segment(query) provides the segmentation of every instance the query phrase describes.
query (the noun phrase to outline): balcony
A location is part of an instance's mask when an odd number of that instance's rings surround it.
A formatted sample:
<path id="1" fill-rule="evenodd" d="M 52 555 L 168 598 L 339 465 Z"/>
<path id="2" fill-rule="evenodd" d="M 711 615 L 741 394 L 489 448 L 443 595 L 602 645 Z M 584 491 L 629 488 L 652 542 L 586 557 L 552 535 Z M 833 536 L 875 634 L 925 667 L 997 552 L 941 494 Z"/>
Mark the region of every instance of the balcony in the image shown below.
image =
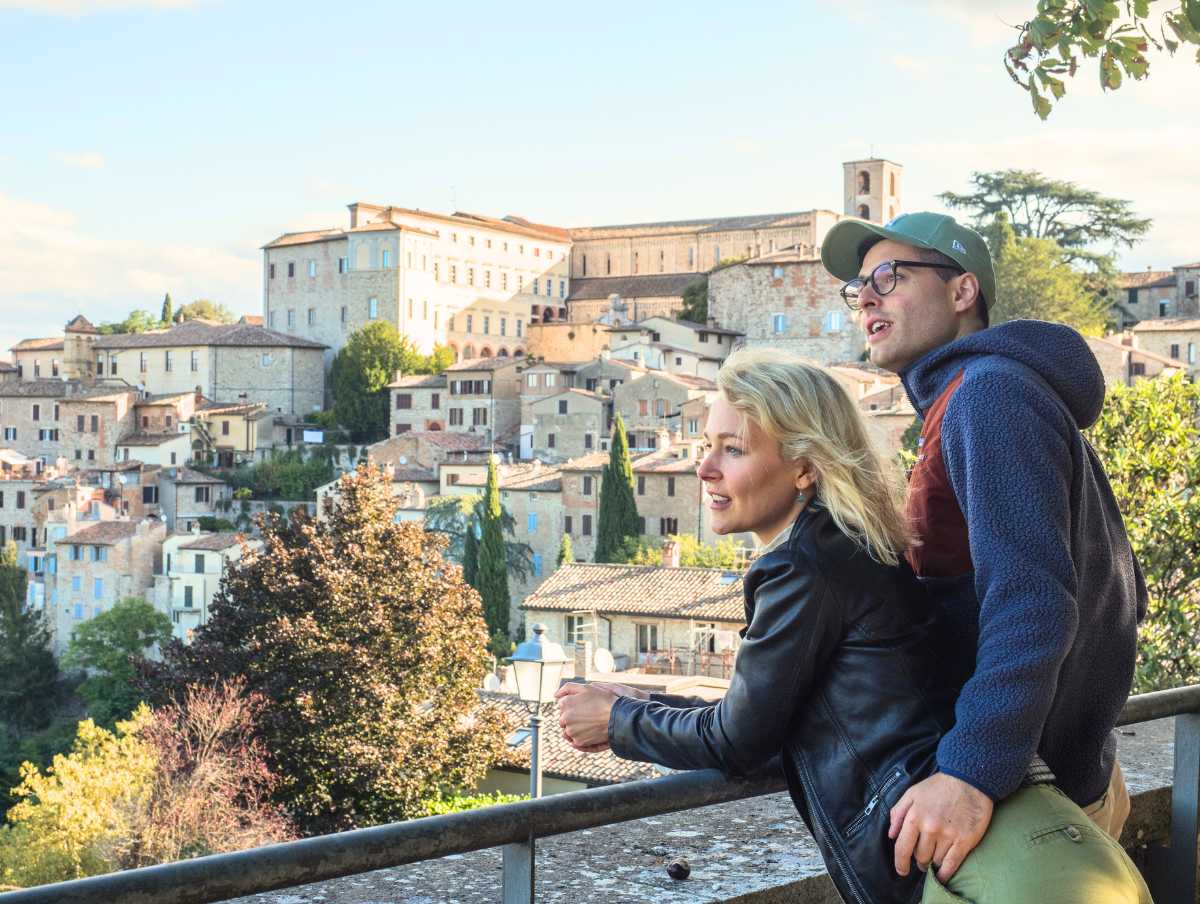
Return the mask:
<path id="1" fill-rule="evenodd" d="M 291 904 L 375 900 L 531 902 L 541 877 L 539 900 L 604 904 L 648 900 L 668 902 L 736 901 L 740 904 L 767 904 L 784 900 L 823 904 L 839 902 L 814 845 L 777 779 L 733 782 L 708 769 L 570 793 L 479 810 L 421 819 L 2 894 L 0 904 L 97 904 L 118 901 L 158 904 L 203 904 L 286 888 L 290 893 L 248 899 L 240 904 L 272 904 L 285 898 Z M 1131 698 L 1122 714 L 1119 752 L 1134 805 L 1122 841 L 1140 867 L 1158 904 L 1195 904 L 1200 791 L 1200 685 Z M 691 861 L 691 877 L 680 882 L 667 878 L 665 864 L 681 855 Z M 536 871 L 530 841 L 553 837 L 537 847 Z"/>

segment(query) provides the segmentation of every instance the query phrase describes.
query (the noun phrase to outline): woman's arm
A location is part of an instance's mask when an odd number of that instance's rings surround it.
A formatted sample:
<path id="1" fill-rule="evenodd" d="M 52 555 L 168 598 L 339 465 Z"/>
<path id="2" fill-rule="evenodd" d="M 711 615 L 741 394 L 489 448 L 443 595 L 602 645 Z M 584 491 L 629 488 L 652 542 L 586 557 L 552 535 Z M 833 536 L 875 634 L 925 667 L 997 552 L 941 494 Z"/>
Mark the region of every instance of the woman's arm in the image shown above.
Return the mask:
<path id="1" fill-rule="evenodd" d="M 815 679 L 841 640 L 842 618 L 816 568 L 797 564 L 781 554 L 762 561 L 753 591 L 754 614 L 738 653 L 729 692 L 715 705 L 680 708 L 658 702 L 613 698 L 608 722 L 608 740 L 613 752 L 624 758 L 652 762 L 679 769 L 717 768 L 729 774 L 746 775 L 764 766 L 781 748 L 797 706 L 805 700 Z"/>

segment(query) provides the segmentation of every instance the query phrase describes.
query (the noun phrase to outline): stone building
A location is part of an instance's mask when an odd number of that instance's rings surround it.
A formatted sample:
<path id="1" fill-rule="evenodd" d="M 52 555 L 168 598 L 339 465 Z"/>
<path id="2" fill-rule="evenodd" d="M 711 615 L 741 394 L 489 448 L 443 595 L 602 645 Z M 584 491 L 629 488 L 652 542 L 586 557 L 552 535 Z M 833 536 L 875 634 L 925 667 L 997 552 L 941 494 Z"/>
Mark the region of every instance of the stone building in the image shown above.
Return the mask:
<path id="1" fill-rule="evenodd" d="M 117 446 L 120 440 L 135 432 L 137 391 L 125 384 L 106 386 L 102 384 L 89 387 L 86 383 L 73 383 L 69 386 L 75 390 L 60 400 L 61 430 L 60 453 L 75 467 L 99 467 L 111 465 L 117 460 Z"/>
<path id="2" fill-rule="evenodd" d="M 575 385 L 580 388 L 603 395 L 611 396 L 618 387 L 650 372 L 646 366 L 636 362 L 616 359 L 606 350 L 597 359 L 579 367 L 575 375 Z"/>
<path id="3" fill-rule="evenodd" d="M 63 376 L 62 365 L 64 350 L 63 338 L 58 337 L 23 339 L 10 349 L 19 379 L 26 380 L 58 380 Z"/>
<path id="4" fill-rule="evenodd" d="M 520 422 L 521 360 L 509 357 L 469 358 L 450 366 L 444 373 L 448 384 L 446 432 L 477 432 L 493 443 L 517 446 Z"/>
<path id="5" fill-rule="evenodd" d="M 816 363 L 826 364 L 859 358 L 866 347 L 866 338 L 855 317 L 840 296 L 841 281 L 828 274 L 818 258 L 791 250 L 717 269 L 709 277 L 709 314 L 719 323 L 744 334 L 744 344 L 784 349 Z"/>
<path id="6" fill-rule="evenodd" d="M 572 323 L 588 323 L 611 318 L 614 310 L 620 310 L 619 320 L 636 321 L 654 316 L 672 317 L 682 308 L 685 290 L 703 280 L 703 273 L 688 272 L 680 273 L 621 276 L 577 277 L 573 279 L 568 311 Z"/>
<path id="7" fill-rule="evenodd" d="M 268 421 L 272 414 L 262 403 L 221 403 L 205 399 L 198 406 L 193 414 L 190 433 L 194 458 L 225 468 L 255 461 L 259 449 L 264 446 L 274 447 L 274 442 Z"/>
<path id="8" fill-rule="evenodd" d="M 138 432 L 129 435 L 120 440 L 117 445 L 115 461 L 120 462 L 134 461 L 153 466 L 166 467 L 182 466 L 191 462 L 192 456 L 192 443 L 189 433 L 184 432 L 162 433 L 150 433 Z"/>
<path id="9" fill-rule="evenodd" d="M 862 160 L 843 163 L 843 189 L 845 214 L 878 222 L 889 222 L 901 212 L 903 166 L 877 157 Z"/>
<path id="10" fill-rule="evenodd" d="M 531 323 L 528 332 L 527 357 L 579 364 L 596 359 L 609 344 L 609 331 L 607 325 L 600 323 L 569 322 Z"/>
<path id="11" fill-rule="evenodd" d="M 706 673 L 729 677 L 740 641 L 738 630 L 746 623 L 741 574 L 717 569 L 598 564 L 576 561 L 559 569 L 522 603 L 527 621 L 546 623 L 550 635 L 575 645 L 590 643 L 647 670 L 687 674 Z"/>
<path id="12" fill-rule="evenodd" d="M 152 597 L 157 608 L 171 618 L 173 636 L 185 643 L 190 643 L 194 629 L 208 623 L 211 605 L 226 570 L 247 551 L 261 548 L 262 542 L 232 532 L 202 533 L 195 531 L 171 534 L 162 543 L 162 571 L 155 576 Z"/>
<path id="13" fill-rule="evenodd" d="M 1087 336 L 1086 341 L 1094 354 L 1104 376 L 1106 387 L 1117 385 L 1131 386 L 1141 380 L 1187 372 L 1187 365 L 1182 361 L 1133 347 L 1118 341 Z"/>
<path id="14" fill-rule="evenodd" d="M 1141 321 L 1131 329 L 1133 349 L 1152 353 L 1179 363 L 1190 376 L 1200 372 L 1200 319 L 1175 317 Z"/>
<path id="15" fill-rule="evenodd" d="M 30 569 L 26 556 L 29 550 L 38 546 L 38 529 L 34 514 L 36 493 L 47 485 L 46 475 L 35 473 L 33 466 L 17 469 L 0 470 L 0 551 L 9 543 L 15 544 L 18 564 Z"/>
<path id="16" fill-rule="evenodd" d="M 595 393 L 576 388 L 571 388 L 535 400 L 530 405 L 533 433 L 531 453 L 532 457 L 545 461 L 564 461 L 607 448 L 612 414 L 611 401 Z"/>
<path id="17" fill-rule="evenodd" d="M 117 377 L 137 385 L 154 396 L 194 392 L 214 401 L 230 403 L 261 403 L 274 412 L 302 415 L 323 408 L 324 395 L 323 343 L 248 324 L 217 324 L 192 319 L 164 330 L 96 337 L 93 345 L 97 378 Z"/>
<path id="18" fill-rule="evenodd" d="M 48 466 L 65 453 L 61 442 L 64 432 L 60 405 L 73 386 L 60 380 L 41 379 L 37 380 L 11 380 L 0 382 L 0 447 L 11 449 Z"/>
<path id="19" fill-rule="evenodd" d="M 428 354 L 436 343 L 450 346 L 458 358 L 523 355 L 527 347 L 526 328 L 532 322 L 565 321 L 569 279 L 569 237 L 566 231 L 513 217 L 498 219 L 460 212 L 449 215 L 359 202 L 351 204 L 349 227 L 286 234 L 264 246 L 263 314 L 268 327 L 328 345 L 327 364 L 355 330 L 375 320 L 390 322 L 421 351 Z"/>
<path id="20" fill-rule="evenodd" d="M 1200 314 L 1200 261 L 1173 267 L 1176 280 L 1176 307 L 1171 313 L 1177 317 L 1195 317 Z"/>
<path id="21" fill-rule="evenodd" d="M 220 479 L 186 467 L 166 467 L 158 471 L 158 500 L 163 518 L 168 529 L 174 532 L 189 532 L 198 527 L 200 517 L 225 517 L 233 495 L 230 486 Z"/>
<path id="22" fill-rule="evenodd" d="M 53 627 L 53 647 L 58 656 L 64 652 L 77 625 L 109 609 L 123 598 L 137 596 L 145 597 L 154 585 L 154 574 L 160 570 L 162 545 L 167 529 L 157 518 L 140 521 L 123 520 L 101 521 L 82 527 L 55 541 L 56 573 L 52 577 L 51 600 L 47 614 Z"/>
<path id="23" fill-rule="evenodd" d="M 411 431 L 438 431 L 447 429 L 448 380 L 445 374 L 429 375 L 416 374 L 399 377 L 388 385 L 391 401 L 391 436 Z"/>
<path id="24" fill-rule="evenodd" d="M 663 435 L 668 436 L 679 429 L 682 405 L 689 400 L 702 397 L 709 400 L 716 394 L 716 384 L 706 379 L 661 372 L 649 372 L 613 389 L 614 414 L 619 413 L 622 417 L 632 450 L 653 450 L 665 445 Z"/>
<path id="25" fill-rule="evenodd" d="M 1173 270 L 1161 271 L 1147 270 L 1122 274 L 1120 285 L 1123 295 L 1112 306 L 1118 330 L 1123 331 L 1143 320 L 1174 316 L 1176 278 Z"/>
<path id="26" fill-rule="evenodd" d="M 636 323 L 612 328 L 611 358 L 630 360 L 653 369 L 714 380 L 721 365 L 731 352 L 742 333 L 716 325 L 715 320 L 707 324 L 700 324 L 681 319 L 655 316 Z"/>

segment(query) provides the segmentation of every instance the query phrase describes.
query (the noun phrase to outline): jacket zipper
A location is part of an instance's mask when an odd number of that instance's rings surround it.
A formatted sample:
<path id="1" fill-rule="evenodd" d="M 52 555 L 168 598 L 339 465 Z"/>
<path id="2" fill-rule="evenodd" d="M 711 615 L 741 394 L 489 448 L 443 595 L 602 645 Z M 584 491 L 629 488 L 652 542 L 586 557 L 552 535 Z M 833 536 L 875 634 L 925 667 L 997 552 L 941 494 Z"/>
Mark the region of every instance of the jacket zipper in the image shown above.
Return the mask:
<path id="1" fill-rule="evenodd" d="M 809 776 L 806 763 L 799 754 L 792 753 L 806 798 L 814 817 L 814 825 L 818 827 L 825 840 L 825 846 L 833 855 L 835 864 L 845 880 L 846 885 L 856 904 L 870 904 L 859 889 L 856 876 L 850 867 L 831 824 L 816 794 Z"/>
<path id="2" fill-rule="evenodd" d="M 865 808 L 847 827 L 844 833 L 847 837 L 853 834 L 872 813 L 882 798 L 893 785 L 903 777 L 903 772 L 898 767 L 893 772 L 878 789 L 874 796 L 870 799 Z"/>

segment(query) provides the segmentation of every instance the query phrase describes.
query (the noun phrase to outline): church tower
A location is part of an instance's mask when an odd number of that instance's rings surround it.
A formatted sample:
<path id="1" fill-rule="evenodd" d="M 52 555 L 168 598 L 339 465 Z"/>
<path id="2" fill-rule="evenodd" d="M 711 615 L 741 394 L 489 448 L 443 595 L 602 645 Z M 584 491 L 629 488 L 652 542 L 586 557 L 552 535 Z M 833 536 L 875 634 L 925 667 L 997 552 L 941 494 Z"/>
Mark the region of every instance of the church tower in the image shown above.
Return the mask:
<path id="1" fill-rule="evenodd" d="M 880 158 L 843 162 L 844 182 L 844 211 L 846 215 L 881 223 L 888 222 L 901 213 L 902 166 Z"/>
<path id="2" fill-rule="evenodd" d="M 98 335 L 98 330 L 80 313 L 68 323 L 64 330 L 64 354 L 62 375 L 68 379 L 81 380 L 90 383 L 94 381 L 95 375 L 93 364 L 93 347 Z"/>

